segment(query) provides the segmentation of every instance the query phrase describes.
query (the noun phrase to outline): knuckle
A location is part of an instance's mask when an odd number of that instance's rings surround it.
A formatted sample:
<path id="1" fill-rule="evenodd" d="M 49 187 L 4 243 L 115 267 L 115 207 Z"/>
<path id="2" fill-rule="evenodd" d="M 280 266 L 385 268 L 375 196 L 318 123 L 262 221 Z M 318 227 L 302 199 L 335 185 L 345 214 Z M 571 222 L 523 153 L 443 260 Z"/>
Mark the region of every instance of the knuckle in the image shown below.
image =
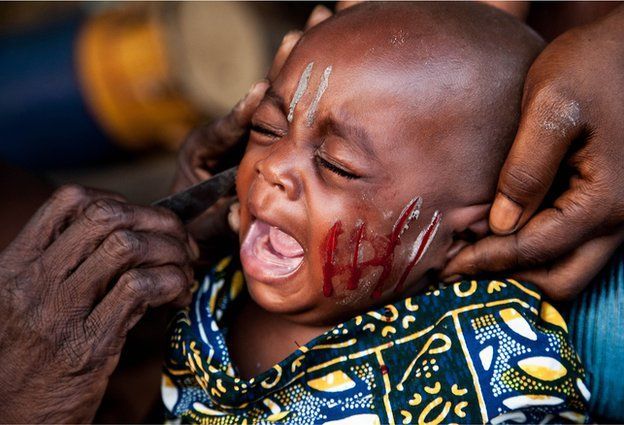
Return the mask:
<path id="1" fill-rule="evenodd" d="M 171 272 L 170 281 L 174 287 L 182 289 L 189 285 L 189 280 L 187 271 L 185 271 L 177 267 Z"/>
<path id="2" fill-rule="evenodd" d="M 126 217 L 128 213 L 121 203 L 112 199 L 99 199 L 94 202 L 85 210 L 84 215 L 87 220 L 95 225 L 108 225 L 113 222 L 122 220 Z"/>
<path id="3" fill-rule="evenodd" d="M 158 214 L 160 222 L 162 227 L 169 229 L 180 236 L 186 238 L 187 233 L 182 223 L 176 214 L 170 210 L 166 208 L 162 207 L 154 207 L 154 209 Z"/>
<path id="4" fill-rule="evenodd" d="M 103 244 L 103 249 L 108 256 L 117 259 L 125 259 L 129 257 L 142 254 L 144 250 L 144 245 L 140 237 L 135 233 L 129 230 L 121 229 L 122 230 L 117 230 L 110 234 Z"/>
<path id="5" fill-rule="evenodd" d="M 545 79 L 540 79 L 529 85 L 529 98 L 528 96 L 529 105 L 534 108 L 546 112 L 554 107 L 565 104 L 571 100 L 571 95 L 569 89 L 561 81 L 554 78 L 547 78 Z"/>
<path id="6" fill-rule="evenodd" d="M 520 204 L 524 205 L 527 199 L 534 197 L 537 192 L 545 192 L 549 186 L 545 179 L 537 174 L 532 172 L 524 166 L 519 165 L 509 167 L 504 171 L 505 173 L 500 185 L 499 190 L 514 201 Z"/>
<path id="7" fill-rule="evenodd" d="M 76 203 L 85 200 L 89 198 L 88 191 L 83 187 L 79 185 L 75 184 L 67 184 L 62 186 L 53 193 L 53 199 L 57 200 L 64 203 Z"/>
<path id="8" fill-rule="evenodd" d="M 538 119 L 541 127 L 547 130 L 561 131 L 565 127 L 574 126 L 578 124 L 580 120 L 580 108 L 575 96 L 571 89 L 558 80 L 549 80 L 534 87 L 529 100 L 528 107 L 533 114 L 533 117 Z"/>
<path id="9" fill-rule="evenodd" d="M 516 250 L 517 254 L 516 267 L 533 267 L 545 262 L 552 260 L 557 255 L 560 244 L 559 242 L 554 242 L 551 238 L 549 241 L 545 241 L 542 235 L 530 233 L 532 234 L 524 234 L 516 238 Z"/>
<path id="10" fill-rule="evenodd" d="M 149 294 L 154 286 L 154 278 L 148 273 L 146 273 L 138 269 L 133 269 L 126 272 L 120 279 L 119 285 L 122 285 L 122 289 L 126 299 L 139 300 L 145 299 Z"/>
<path id="11" fill-rule="evenodd" d="M 561 237 L 569 239 L 575 238 L 580 239 L 587 237 L 591 232 L 600 227 L 608 226 L 609 218 L 611 214 L 611 209 L 606 198 L 600 195 L 600 193 L 585 189 L 580 189 L 576 191 L 574 196 L 568 196 L 562 199 L 555 200 L 554 205 L 558 214 L 552 219 L 555 226 L 562 229 L 573 226 L 575 230 L 574 234 L 562 233 Z"/>

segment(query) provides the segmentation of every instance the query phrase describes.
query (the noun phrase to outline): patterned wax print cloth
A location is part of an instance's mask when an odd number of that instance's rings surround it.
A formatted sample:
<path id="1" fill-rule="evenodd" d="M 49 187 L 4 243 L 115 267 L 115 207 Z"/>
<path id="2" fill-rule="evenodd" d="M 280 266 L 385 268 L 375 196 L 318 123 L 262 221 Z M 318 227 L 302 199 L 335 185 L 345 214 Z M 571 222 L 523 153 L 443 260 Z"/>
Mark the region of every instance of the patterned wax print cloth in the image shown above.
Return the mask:
<path id="1" fill-rule="evenodd" d="M 178 313 L 171 326 L 162 389 L 163 400 L 170 420 L 197 423 L 231 424 L 236 423 L 355 423 L 493 423 L 588 422 L 586 410 L 590 395 L 585 384 L 585 372 L 568 338 L 566 323 L 554 307 L 544 300 L 534 286 L 511 279 L 499 280 L 464 281 L 416 296 L 355 317 L 307 343 L 269 370 L 250 380 L 239 379 L 226 347 L 226 314 L 232 302 L 243 289 L 243 277 L 236 260 L 224 259 L 201 283 L 189 308 Z"/>

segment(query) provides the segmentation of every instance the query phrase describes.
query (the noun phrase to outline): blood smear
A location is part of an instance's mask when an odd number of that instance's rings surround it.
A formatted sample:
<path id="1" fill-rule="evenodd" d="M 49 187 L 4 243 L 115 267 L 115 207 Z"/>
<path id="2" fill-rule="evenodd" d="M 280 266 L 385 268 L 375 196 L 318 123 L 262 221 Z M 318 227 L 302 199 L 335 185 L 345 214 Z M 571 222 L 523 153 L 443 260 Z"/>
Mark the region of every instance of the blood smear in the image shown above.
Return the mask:
<path id="1" fill-rule="evenodd" d="M 346 289 L 351 290 L 357 289 L 364 267 L 382 267 L 381 272 L 372 293 L 372 298 L 379 298 L 383 292 L 384 285 L 391 272 L 396 248 L 401 244 L 401 237 L 407 230 L 413 221 L 419 217 L 422 201 L 421 197 L 416 197 L 407 204 L 394 224 L 392 232 L 384 237 L 366 236 L 366 222 L 359 222 L 352 233 L 350 240 L 354 247 L 350 264 L 345 266 L 337 265 L 335 256 L 339 237 L 342 232 L 342 226 L 340 221 L 335 222 L 327 235 L 323 248 L 324 261 L 323 270 L 324 278 L 323 293 L 327 298 L 333 294 L 333 277 L 349 271 Z M 395 287 L 395 291 L 401 287 L 412 269 L 425 254 L 437 230 L 442 216 L 436 210 L 429 225 L 419 235 L 414 245 L 412 258 Z M 373 246 L 375 254 L 373 258 L 360 262 L 363 241 L 369 241 Z M 380 240 L 388 241 L 382 244 L 376 243 Z"/>
<path id="2" fill-rule="evenodd" d="M 323 293 L 325 297 L 331 296 L 333 292 L 333 287 L 332 280 L 336 273 L 334 269 L 335 265 L 335 253 L 337 245 L 338 237 L 342 232 L 341 229 L 341 222 L 337 221 L 332 227 L 326 239 L 324 250 L 324 263 L 323 272 L 324 276 Z"/>

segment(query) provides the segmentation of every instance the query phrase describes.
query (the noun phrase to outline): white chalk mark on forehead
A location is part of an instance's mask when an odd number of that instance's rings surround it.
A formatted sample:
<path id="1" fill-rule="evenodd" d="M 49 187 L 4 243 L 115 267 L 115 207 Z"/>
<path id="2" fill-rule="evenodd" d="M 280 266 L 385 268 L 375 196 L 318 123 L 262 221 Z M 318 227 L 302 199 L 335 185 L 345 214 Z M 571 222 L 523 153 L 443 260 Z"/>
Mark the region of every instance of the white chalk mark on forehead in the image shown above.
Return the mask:
<path id="1" fill-rule="evenodd" d="M 321 81 L 318 87 L 314 98 L 308 110 L 307 115 L 307 126 L 309 127 L 313 124 L 317 108 L 320 101 L 324 93 L 328 86 L 329 77 L 332 71 L 332 67 L 331 65 L 324 69 Z"/>
<path id="2" fill-rule="evenodd" d="M 297 87 L 290 104 L 287 119 L 289 123 L 293 120 L 294 116 L 294 112 L 297 105 L 307 90 L 308 84 L 311 74 L 313 68 L 314 62 L 310 62 L 303 71 L 298 83 Z"/>

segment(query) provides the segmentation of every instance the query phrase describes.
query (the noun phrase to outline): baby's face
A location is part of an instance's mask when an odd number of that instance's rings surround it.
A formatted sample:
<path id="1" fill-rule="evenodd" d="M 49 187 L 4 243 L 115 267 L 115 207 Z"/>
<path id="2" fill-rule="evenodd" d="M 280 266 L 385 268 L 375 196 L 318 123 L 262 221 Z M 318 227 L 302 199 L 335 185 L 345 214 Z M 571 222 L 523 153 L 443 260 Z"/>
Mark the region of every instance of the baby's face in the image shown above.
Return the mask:
<path id="1" fill-rule="evenodd" d="M 237 191 L 241 206 L 241 258 L 249 291 L 254 300 L 267 310 L 283 314 L 303 323 L 331 324 L 414 291 L 427 269 L 440 266 L 440 244 L 436 244 L 436 235 L 444 210 L 436 185 L 443 184 L 434 163 L 439 163 L 439 153 L 428 143 L 436 126 L 414 118 L 419 112 L 409 89 L 401 85 L 401 70 L 363 64 L 348 56 L 348 49 L 319 49 L 305 41 L 293 53 L 253 117 L 249 145 L 238 170 Z"/>

